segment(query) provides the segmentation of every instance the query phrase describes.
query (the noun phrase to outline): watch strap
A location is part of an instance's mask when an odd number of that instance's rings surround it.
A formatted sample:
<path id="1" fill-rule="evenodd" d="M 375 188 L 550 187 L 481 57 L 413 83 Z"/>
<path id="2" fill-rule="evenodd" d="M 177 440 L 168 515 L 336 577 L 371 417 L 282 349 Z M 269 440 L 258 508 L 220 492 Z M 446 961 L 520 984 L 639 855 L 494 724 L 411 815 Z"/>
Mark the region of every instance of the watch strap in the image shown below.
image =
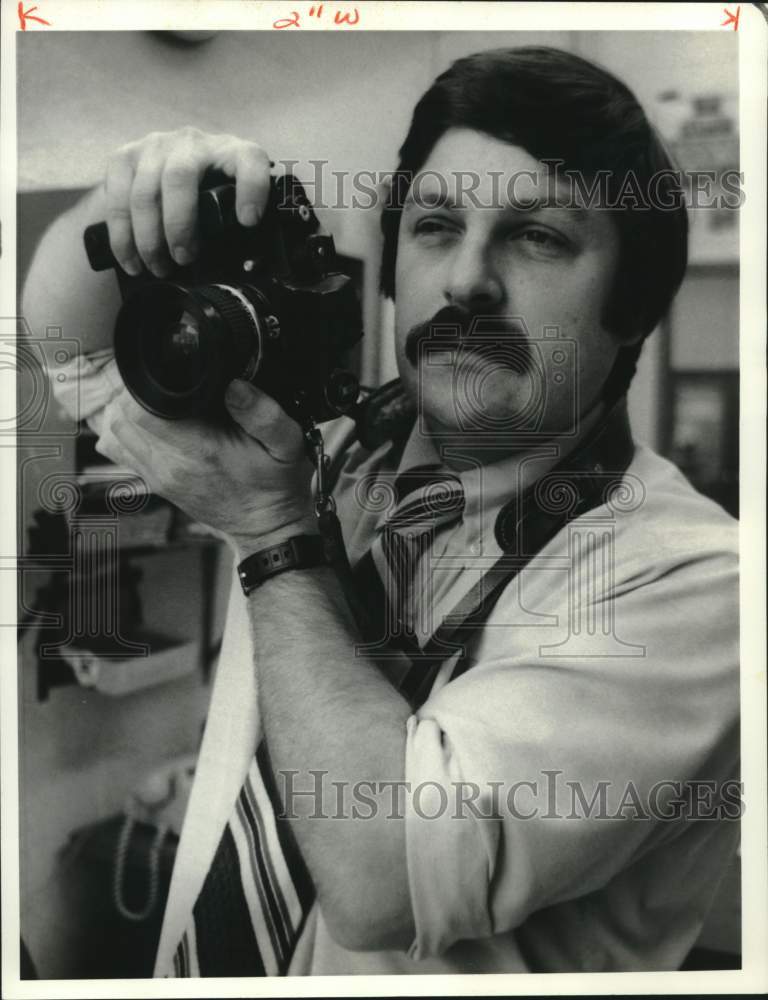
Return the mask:
<path id="1" fill-rule="evenodd" d="M 266 580 L 287 570 L 311 568 L 328 564 L 324 539 L 319 535 L 304 534 L 291 537 L 282 542 L 258 551 L 238 564 L 238 575 L 243 592 L 247 596 Z"/>

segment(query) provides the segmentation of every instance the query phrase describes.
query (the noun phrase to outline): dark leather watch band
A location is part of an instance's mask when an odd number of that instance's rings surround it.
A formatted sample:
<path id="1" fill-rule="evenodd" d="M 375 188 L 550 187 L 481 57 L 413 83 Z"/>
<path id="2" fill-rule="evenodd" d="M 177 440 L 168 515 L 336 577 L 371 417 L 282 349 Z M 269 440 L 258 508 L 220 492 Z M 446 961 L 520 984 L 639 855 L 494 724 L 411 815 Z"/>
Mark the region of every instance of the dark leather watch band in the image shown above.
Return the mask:
<path id="1" fill-rule="evenodd" d="M 324 540 L 320 535 L 305 534 L 291 537 L 282 542 L 258 551 L 238 564 L 238 575 L 244 594 L 247 596 L 266 580 L 287 570 L 310 568 L 327 564 Z"/>

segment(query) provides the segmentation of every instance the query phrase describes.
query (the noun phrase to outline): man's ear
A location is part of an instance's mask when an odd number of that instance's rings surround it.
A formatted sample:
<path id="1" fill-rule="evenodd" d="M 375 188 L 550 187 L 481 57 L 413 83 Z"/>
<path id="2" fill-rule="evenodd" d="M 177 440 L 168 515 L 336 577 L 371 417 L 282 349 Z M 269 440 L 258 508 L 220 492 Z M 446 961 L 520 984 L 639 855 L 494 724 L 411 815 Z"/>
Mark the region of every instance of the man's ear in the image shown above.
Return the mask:
<path id="1" fill-rule="evenodd" d="M 630 347 L 641 344 L 648 335 L 645 330 L 638 325 L 633 324 L 632 326 L 622 331 L 616 338 L 621 347 Z"/>
<path id="2" fill-rule="evenodd" d="M 395 295 L 395 284 L 394 275 L 396 264 L 396 250 L 390 255 L 387 250 L 388 242 L 395 238 L 386 220 L 386 213 L 391 211 L 391 200 L 394 187 L 394 173 L 384 173 L 377 186 L 378 203 L 381 207 L 380 224 L 384 239 L 382 250 L 381 270 L 379 276 L 379 292 L 383 299 L 394 301 Z"/>
<path id="3" fill-rule="evenodd" d="M 378 204 L 382 206 L 388 205 L 391 198 L 393 187 L 393 175 L 391 172 L 383 175 L 377 186 L 377 190 Z"/>
<path id="4" fill-rule="evenodd" d="M 640 344 L 650 333 L 647 329 L 647 324 L 642 316 L 627 317 L 625 311 L 619 311 L 616 307 L 614 298 L 603 312 L 601 319 L 602 326 L 613 338 L 619 348 L 630 347 Z"/>

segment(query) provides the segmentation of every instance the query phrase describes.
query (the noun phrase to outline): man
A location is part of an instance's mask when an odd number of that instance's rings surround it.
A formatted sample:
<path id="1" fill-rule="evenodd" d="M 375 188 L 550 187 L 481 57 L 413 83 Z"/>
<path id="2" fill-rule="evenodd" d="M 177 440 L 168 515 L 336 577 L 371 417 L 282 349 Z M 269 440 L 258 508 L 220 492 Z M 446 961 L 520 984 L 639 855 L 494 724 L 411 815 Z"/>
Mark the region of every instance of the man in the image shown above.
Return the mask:
<path id="1" fill-rule="evenodd" d="M 697 935 L 738 833 L 729 785 L 738 775 L 737 591 L 734 523 L 648 448 L 631 446 L 622 401 L 643 341 L 665 313 L 683 276 L 686 257 L 685 209 L 657 179 L 671 165 L 632 94 L 609 74 L 574 56 L 546 48 L 490 51 L 459 61 L 436 81 L 416 107 L 384 217 L 383 291 L 395 300 L 397 361 L 406 398 L 418 412 L 406 431 L 365 448 L 346 421 L 326 435 L 335 459 L 334 492 L 358 589 L 383 579 L 385 634 L 362 635 L 335 569 L 311 564 L 256 581 L 247 597 L 233 590 L 220 665 L 161 940 L 158 974 L 582 971 L 678 968 Z M 194 257 L 196 188 L 205 169 L 216 166 L 235 178 L 240 223 L 257 225 L 267 197 L 269 156 L 253 143 L 186 130 L 132 143 L 112 157 L 104 187 L 49 231 L 31 271 L 24 309 L 43 323 L 40 274 L 57 274 L 58 288 L 45 287 L 45 315 L 70 316 L 91 358 L 80 361 L 81 388 L 104 455 L 135 467 L 155 490 L 231 539 L 240 565 L 296 536 L 318 534 L 301 431 L 268 395 L 237 379 L 226 394 L 231 428 L 151 418 L 120 385 L 108 352 L 114 288 L 85 269 L 73 252 L 85 224 L 106 217 L 113 251 L 129 274 L 145 266 L 158 276 Z M 643 211 L 627 196 L 628 178 L 665 202 Z M 430 649 L 457 615 L 465 627 L 424 663 L 419 650 Z M 589 195 L 602 170 L 608 186 Z"/>

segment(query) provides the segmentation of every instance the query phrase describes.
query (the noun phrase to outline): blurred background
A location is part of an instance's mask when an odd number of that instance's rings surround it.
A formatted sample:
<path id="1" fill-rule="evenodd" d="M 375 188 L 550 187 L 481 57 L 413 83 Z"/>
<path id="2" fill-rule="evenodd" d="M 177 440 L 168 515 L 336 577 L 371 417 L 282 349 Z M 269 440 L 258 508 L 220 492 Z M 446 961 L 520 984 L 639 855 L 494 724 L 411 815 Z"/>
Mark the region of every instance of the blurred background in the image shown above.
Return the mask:
<path id="1" fill-rule="evenodd" d="M 19 537 L 23 543 L 21 664 L 21 840 L 22 933 L 40 977 L 150 976 L 162 905 L 206 707 L 228 593 L 229 557 L 220 544 L 199 535 L 174 512 L 150 502 L 120 524 L 120 573 L 105 581 L 92 566 L 65 566 L 73 514 L 55 488 L 74 473 L 81 485 L 94 481 L 92 440 L 59 412 L 40 383 L 34 350 L 19 371 L 19 399 L 42 401 L 26 410 L 19 440 Z M 295 160 L 299 179 L 313 181 L 312 160 L 328 161 L 323 173 L 393 170 L 416 99 L 456 57 L 486 48 L 538 44 L 561 47 L 603 64 L 631 87 L 667 141 L 680 167 L 690 171 L 738 169 L 738 65 L 735 33 L 641 32 L 475 32 L 205 33 L 206 38 L 182 39 L 169 32 L 31 32 L 18 36 L 18 271 L 21 284 L 35 247 L 48 223 L 102 177 L 110 151 L 149 132 L 192 124 L 209 131 L 232 133 L 257 140 L 275 160 Z M 708 209 L 692 212 L 691 266 L 671 313 L 645 346 L 630 402 L 635 435 L 675 461 L 696 486 L 736 515 L 738 511 L 738 212 Z M 376 385 L 394 376 L 390 310 L 378 299 L 379 223 L 377 212 L 335 206 L 318 212 L 353 265 L 363 299 L 366 334 L 358 361 L 363 381 Z M 98 657 L 66 619 L 74 576 L 97 593 L 112 593 L 128 617 Z M 738 872 L 733 866 L 699 946 L 718 967 L 732 967 L 740 951 Z M 61 330 L 52 315 L 49 329 L 30 331 L 33 339 L 76 339 L 77 330 Z M 135 645 L 149 642 L 153 653 L 138 666 Z M 101 518 L 107 545 L 118 536 Z M 58 568 L 42 556 L 59 553 Z"/>

